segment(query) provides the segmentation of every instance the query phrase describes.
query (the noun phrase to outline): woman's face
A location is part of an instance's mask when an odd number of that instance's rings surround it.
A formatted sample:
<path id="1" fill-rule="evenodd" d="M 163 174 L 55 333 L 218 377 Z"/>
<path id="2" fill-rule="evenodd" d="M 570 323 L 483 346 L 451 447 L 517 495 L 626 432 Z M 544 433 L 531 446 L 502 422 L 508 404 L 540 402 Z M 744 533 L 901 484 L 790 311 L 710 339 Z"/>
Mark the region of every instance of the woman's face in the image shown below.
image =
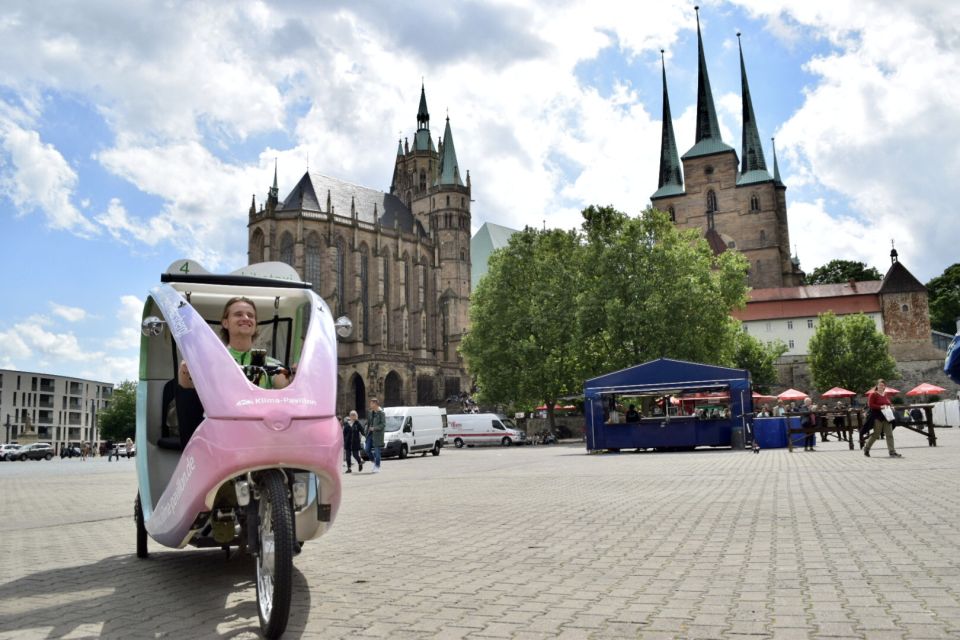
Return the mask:
<path id="1" fill-rule="evenodd" d="M 878 392 L 883 393 L 885 389 L 885 384 L 884 382 L 880 382 L 877 384 L 877 388 Z"/>
<path id="2" fill-rule="evenodd" d="M 243 301 L 237 301 L 228 308 L 227 312 L 227 316 L 222 322 L 223 327 L 231 338 L 239 336 L 253 336 L 257 329 L 256 311 L 252 305 Z"/>

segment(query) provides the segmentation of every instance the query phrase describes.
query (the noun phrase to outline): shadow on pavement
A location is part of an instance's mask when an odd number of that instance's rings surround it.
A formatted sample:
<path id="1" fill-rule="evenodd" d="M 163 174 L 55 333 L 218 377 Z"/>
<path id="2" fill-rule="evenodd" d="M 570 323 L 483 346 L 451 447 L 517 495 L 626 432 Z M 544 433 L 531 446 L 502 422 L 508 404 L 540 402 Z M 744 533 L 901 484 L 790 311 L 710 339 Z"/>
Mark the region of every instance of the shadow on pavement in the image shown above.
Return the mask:
<path id="1" fill-rule="evenodd" d="M 259 637 L 259 624 L 256 604 L 255 567 L 252 556 L 233 555 L 226 561 L 223 550 L 188 550 L 152 552 L 148 559 L 140 560 L 133 556 L 114 556 L 93 564 L 40 571 L 0 585 L 0 632 L 14 632 L 52 628 L 47 638 L 90 633 L 77 627 L 97 624 L 96 636 L 106 638 L 129 638 L 168 634 L 172 637 L 230 637 L 253 634 Z M 285 638 L 296 638 L 301 636 L 309 615 L 310 593 L 306 579 L 294 564 L 293 597 Z"/>

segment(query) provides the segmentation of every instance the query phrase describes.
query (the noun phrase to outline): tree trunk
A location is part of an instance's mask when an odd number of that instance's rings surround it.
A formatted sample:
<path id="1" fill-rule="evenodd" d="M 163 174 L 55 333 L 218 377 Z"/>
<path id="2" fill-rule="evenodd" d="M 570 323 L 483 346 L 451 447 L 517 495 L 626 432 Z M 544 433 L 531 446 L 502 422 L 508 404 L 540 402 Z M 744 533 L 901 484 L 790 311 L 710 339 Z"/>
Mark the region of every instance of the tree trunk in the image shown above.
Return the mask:
<path id="1" fill-rule="evenodd" d="M 546 403 L 547 410 L 548 427 L 549 431 L 553 432 L 555 427 L 555 420 L 554 416 L 555 410 L 555 400 L 547 400 Z"/>

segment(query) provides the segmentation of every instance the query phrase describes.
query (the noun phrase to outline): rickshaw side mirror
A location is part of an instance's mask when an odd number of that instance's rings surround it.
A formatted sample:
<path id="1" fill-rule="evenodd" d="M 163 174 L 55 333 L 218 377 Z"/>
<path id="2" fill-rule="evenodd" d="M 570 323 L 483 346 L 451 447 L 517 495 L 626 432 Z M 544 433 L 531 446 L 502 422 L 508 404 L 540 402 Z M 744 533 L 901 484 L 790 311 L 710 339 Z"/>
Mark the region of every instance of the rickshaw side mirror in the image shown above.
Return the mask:
<path id="1" fill-rule="evenodd" d="M 337 335 L 343 338 L 347 337 L 352 333 L 353 325 L 352 321 L 346 316 L 342 316 L 335 321 L 335 328 Z"/>
<path id="2" fill-rule="evenodd" d="M 156 316 L 150 316 L 143 319 L 141 329 L 142 335 L 149 337 L 161 336 L 164 330 L 165 321 Z"/>

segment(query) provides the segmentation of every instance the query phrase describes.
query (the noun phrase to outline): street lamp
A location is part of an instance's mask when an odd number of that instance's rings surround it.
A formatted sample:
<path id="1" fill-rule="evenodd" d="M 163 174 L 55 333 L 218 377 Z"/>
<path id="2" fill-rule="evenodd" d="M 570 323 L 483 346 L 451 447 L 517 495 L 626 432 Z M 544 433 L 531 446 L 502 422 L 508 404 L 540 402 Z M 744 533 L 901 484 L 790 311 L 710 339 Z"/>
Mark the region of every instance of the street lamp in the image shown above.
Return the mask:
<path id="1" fill-rule="evenodd" d="M 96 403 L 95 399 L 90 399 L 91 413 L 91 426 L 92 442 L 92 446 L 98 446 L 99 439 L 97 434 L 96 423 Z"/>
<path id="2" fill-rule="evenodd" d="M 5 431 L 6 429 L 5 437 L 5 443 L 9 443 L 10 437 L 11 422 L 9 412 L 6 414 Z"/>

